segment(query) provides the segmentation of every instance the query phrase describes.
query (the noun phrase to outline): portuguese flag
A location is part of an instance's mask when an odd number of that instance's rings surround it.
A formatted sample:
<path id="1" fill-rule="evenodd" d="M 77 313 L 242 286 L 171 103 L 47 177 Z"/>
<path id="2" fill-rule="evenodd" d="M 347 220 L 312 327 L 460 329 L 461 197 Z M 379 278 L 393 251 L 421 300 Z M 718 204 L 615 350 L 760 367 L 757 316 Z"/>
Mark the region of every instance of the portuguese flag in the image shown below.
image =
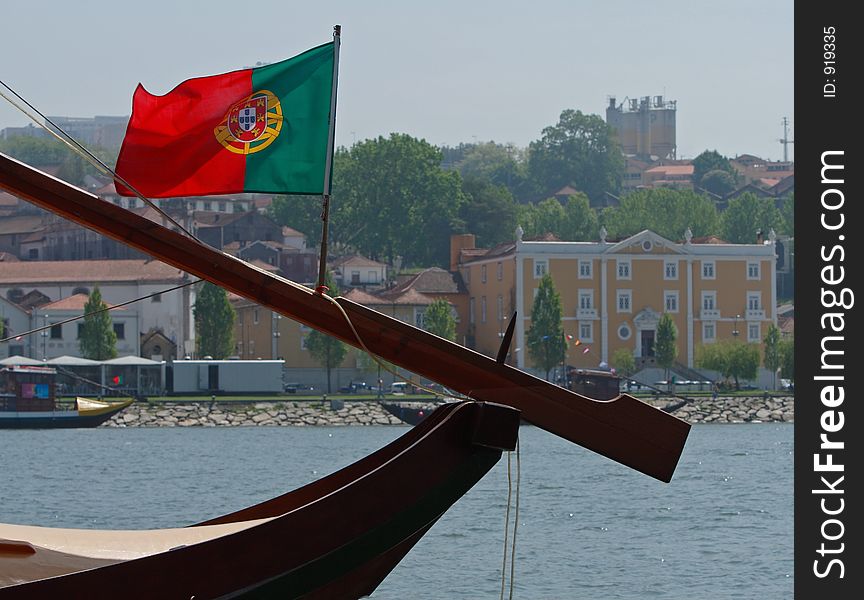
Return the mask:
<path id="1" fill-rule="evenodd" d="M 322 195 L 325 191 L 325 166 L 330 152 L 331 101 L 334 91 L 334 42 L 329 42 L 279 63 L 212 76 L 188 79 L 163 96 L 152 95 L 139 84 L 134 94 L 132 114 L 117 162 L 116 173 L 146 197 L 192 196 L 251 192 Z M 117 192 L 128 197 L 136 194 L 117 180 Z"/>

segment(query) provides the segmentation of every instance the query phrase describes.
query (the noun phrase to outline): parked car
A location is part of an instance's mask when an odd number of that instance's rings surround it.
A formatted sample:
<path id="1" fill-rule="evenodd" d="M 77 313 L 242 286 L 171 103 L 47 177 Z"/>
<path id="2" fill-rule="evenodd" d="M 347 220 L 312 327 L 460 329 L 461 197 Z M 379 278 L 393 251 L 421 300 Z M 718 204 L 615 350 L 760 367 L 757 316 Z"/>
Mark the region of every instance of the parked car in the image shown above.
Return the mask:
<path id="1" fill-rule="evenodd" d="M 300 393 L 310 393 L 314 391 L 314 387 L 301 383 L 292 382 L 288 383 L 285 383 L 283 387 L 285 393 L 295 394 Z"/>
<path id="2" fill-rule="evenodd" d="M 342 386 L 339 390 L 340 393 L 346 393 L 351 394 L 356 393 L 369 392 L 369 385 L 365 382 L 350 382 L 348 385 Z"/>

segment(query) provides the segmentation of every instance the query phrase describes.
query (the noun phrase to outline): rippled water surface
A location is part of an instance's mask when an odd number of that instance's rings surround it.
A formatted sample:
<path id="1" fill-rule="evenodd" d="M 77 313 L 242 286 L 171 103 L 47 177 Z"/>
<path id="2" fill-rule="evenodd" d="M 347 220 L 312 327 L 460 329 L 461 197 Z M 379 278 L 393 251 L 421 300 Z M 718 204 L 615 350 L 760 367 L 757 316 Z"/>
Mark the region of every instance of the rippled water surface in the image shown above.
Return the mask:
<path id="1" fill-rule="evenodd" d="M 792 538 L 793 426 L 787 424 L 694 425 L 673 481 L 666 485 L 533 427 L 522 427 L 519 460 L 512 454 L 509 467 L 512 488 L 508 552 L 511 548 L 517 472 L 521 474 L 513 597 L 527 599 L 783 599 L 792 597 Z M 88 528 L 149 528 L 182 526 L 252 504 L 314 480 L 377 449 L 406 431 L 404 427 L 93 429 L 45 431 L 0 431 L 0 522 Z M 501 594 L 506 512 L 508 504 L 508 461 L 506 457 L 433 527 L 371 597 L 377 600 L 498 598 Z M 510 593 L 509 557 L 504 597 Z"/>

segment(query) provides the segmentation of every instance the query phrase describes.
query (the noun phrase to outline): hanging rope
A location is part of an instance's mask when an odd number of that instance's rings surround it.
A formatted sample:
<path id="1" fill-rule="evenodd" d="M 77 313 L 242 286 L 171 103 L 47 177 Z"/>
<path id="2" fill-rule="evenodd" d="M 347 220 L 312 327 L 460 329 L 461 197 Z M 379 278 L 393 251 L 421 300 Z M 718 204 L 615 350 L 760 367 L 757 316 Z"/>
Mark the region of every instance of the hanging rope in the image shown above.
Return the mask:
<path id="1" fill-rule="evenodd" d="M 508 542 L 509 530 L 510 510 L 512 494 L 511 459 L 511 452 L 507 452 L 507 482 L 508 486 L 507 495 L 507 500 L 505 512 L 505 531 L 503 549 L 503 558 L 501 572 L 501 579 L 500 600 L 504 599 L 506 576 L 506 571 L 508 552 Z"/>
<path id="2" fill-rule="evenodd" d="M 515 576 L 516 541 L 519 517 L 520 496 L 521 476 L 521 464 L 520 449 L 521 445 L 517 438 L 516 449 L 516 461 L 517 469 L 516 482 L 515 505 L 513 530 L 512 541 L 510 571 L 510 583 L 509 600 L 513 599 Z"/>
<path id="3" fill-rule="evenodd" d="M 4 338 L 0 339 L 0 343 L 18 339 L 27 336 L 61 325 L 79 320 L 89 316 L 120 308 L 139 301 L 183 288 L 201 282 L 200 278 L 168 289 L 153 293 L 128 301 L 110 307 L 106 307 L 74 317 L 33 329 Z"/>
<path id="4" fill-rule="evenodd" d="M 110 175 L 114 180 L 118 181 L 134 193 L 143 202 L 151 207 L 191 238 L 197 240 L 197 238 L 154 202 L 142 194 L 126 180 L 118 175 L 114 170 L 93 154 L 85 147 L 40 111 L 2 80 L 0 80 L 1 85 L 39 116 L 42 120 L 37 118 L 13 99 L 0 91 L 0 96 L 25 115 L 40 127 L 80 156 L 89 162 L 101 172 L 106 175 Z M 50 128 L 45 123 L 51 124 Z"/>

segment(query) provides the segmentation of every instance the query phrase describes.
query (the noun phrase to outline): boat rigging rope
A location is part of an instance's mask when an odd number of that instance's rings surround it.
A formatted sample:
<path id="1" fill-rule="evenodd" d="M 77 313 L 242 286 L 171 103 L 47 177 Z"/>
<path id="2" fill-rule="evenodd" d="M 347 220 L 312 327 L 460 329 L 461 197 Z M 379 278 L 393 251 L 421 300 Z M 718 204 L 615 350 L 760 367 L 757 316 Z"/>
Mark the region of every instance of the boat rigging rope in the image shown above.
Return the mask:
<path id="1" fill-rule="evenodd" d="M 0 89 L 0 96 L 20 111 L 40 127 L 89 162 L 105 175 L 110 175 L 114 180 L 118 181 L 131 191 L 143 202 L 151 207 L 191 238 L 197 240 L 197 238 L 160 207 L 150 199 L 146 197 L 111 168 L 70 135 L 51 120 L 2 80 L 0 80 L 1 85 L 39 116 L 43 120 L 39 119 L 13 99 L 6 95 Z M 51 127 L 46 126 L 46 121 Z"/>
<path id="2" fill-rule="evenodd" d="M 85 318 L 103 312 L 117 309 L 139 301 L 157 296 L 177 290 L 201 282 L 200 278 L 192 281 L 172 287 L 168 289 L 159 291 L 131 300 L 116 305 L 108 306 L 57 322 L 52 322 L 51 324 L 36 328 L 1 339 L 0 343 L 11 341 L 61 325 Z"/>
<path id="3" fill-rule="evenodd" d="M 521 476 L 520 442 L 517 440 L 515 452 L 516 456 L 516 486 L 513 531 L 510 552 L 510 571 L 509 600 L 513 599 L 515 580 L 516 537 L 518 525 Z M 512 490 L 511 458 L 512 452 L 508 452 L 507 474 L 508 478 L 508 486 L 507 503 L 505 511 L 505 525 L 504 548 L 501 575 L 501 583 L 500 600 L 504 599 L 508 551 L 508 541 L 511 499 L 513 495 Z"/>
<path id="4" fill-rule="evenodd" d="M 325 293 L 327 286 L 319 286 L 315 293 L 331 302 L 341 313 L 362 349 L 382 368 L 396 377 L 401 378 L 404 377 L 385 362 L 368 348 L 345 310 L 336 300 Z M 439 394 L 436 391 L 415 381 L 408 377 L 406 381 L 413 386 L 436 396 Z M 455 399 L 466 400 L 471 400 L 471 398 L 449 389 L 447 390 L 449 394 Z"/>

